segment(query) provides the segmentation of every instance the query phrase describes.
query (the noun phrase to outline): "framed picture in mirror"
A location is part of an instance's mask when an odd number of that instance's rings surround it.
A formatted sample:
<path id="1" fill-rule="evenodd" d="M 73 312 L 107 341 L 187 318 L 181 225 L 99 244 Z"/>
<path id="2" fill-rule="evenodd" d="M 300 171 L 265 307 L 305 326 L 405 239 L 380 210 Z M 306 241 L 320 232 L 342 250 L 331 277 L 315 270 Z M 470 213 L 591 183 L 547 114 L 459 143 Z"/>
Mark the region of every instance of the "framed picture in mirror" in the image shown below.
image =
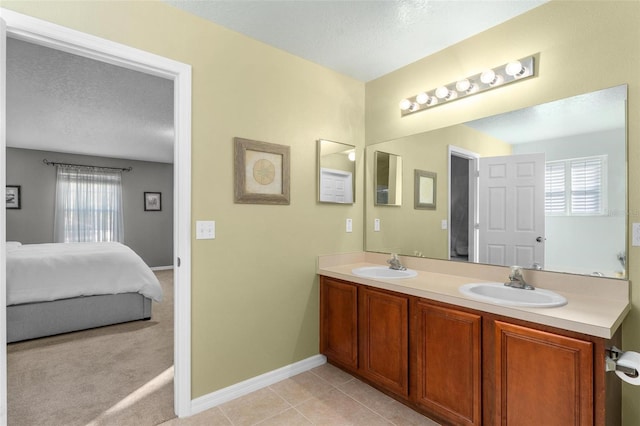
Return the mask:
<path id="1" fill-rule="evenodd" d="M 21 187 L 18 185 L 7 185 L 5 195 L 6 193 L 6 209 L 21 209 Z"/>
<path id="2" fill-rule="evenodd" d="M 161 192 L 144 192 L 144 211 L 162 211 L 161 202 Z"/>
<path id="3" fill-rule="evenodd" d="M 434 210 L 436 207 L 436 183 L 437 177 L 436 173 L 422 170 L 414 169 L 414 209 L 425 209 Z"/>
<path id="4" fill-rule="evenodd" d="M 402 197 L 403 187 L 402 183 L 403 177 L 402 173 L 403 167 L 402 157 L 399 155 L 378 151 L 374 151 L 374 205 L 379 206 L 394 206 L 398 207 L 402 205 Z"/>

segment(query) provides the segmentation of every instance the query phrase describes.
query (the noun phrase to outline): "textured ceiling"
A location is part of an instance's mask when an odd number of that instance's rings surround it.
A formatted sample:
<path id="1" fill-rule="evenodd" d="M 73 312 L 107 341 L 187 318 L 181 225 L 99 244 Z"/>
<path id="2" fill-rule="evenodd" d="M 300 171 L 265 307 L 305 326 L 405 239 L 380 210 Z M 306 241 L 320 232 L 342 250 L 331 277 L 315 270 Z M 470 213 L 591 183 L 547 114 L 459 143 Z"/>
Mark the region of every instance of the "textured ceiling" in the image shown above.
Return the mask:
<path id="1" fill-rule="evenodd" d="M 164 2 L 238 32 L 362 81 L 369 81 L 409 64 L 528 11 L 549 0 L 345 0 L 339 1 L 317 0 L 164 0 Z"/>
<path id="2" fill-rule="evenodd" d="M 18 40 L 9 38 L 7 42 L 7 146 L 81 154 L 164 162 L 172 162 L 174 134 L 173 129 L 173 82 L 168 80 Z"/>

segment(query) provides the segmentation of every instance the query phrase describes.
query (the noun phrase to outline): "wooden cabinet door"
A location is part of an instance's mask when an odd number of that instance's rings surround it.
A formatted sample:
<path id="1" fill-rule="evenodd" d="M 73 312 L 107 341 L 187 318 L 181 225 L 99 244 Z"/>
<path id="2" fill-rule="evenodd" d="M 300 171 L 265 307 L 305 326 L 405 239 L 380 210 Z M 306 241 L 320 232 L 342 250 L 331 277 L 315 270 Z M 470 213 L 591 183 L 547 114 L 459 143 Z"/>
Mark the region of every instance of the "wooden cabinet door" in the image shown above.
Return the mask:
<path id="1" fill-rule="evenodd" d="M 358 301 L 357 285 L 326 277 L 321 277 L 320 282 L 320 352 L 326 356 L 330 361 L 349 369 L 355 370 L 358 366 L 358 331 L 357 327 Z"/>
<path id="2" fill-rule="evenodd" d="M 495 378 L 496 424 L 515 426 L 546 426 L 593 425 L 593 343 L 503 322 L 495 321 Z"/>
<path id="3" fill-rule="evenodd" d="M 360 372 L 364 377 L 401 396 L 408 397 L 408 297 L 377 290 L 366 287 L 361 287 L 359 296 L 360 302 L 359 324 L 360 340 Z"/>
<path id="4" fill-rule="evenodd" d="M 412 376 L 413 385 L 412 390 L 413 401 L 419 405 L 436 414 L 448 423 L 460 425 L 478 425 L 482 424 L 481 399 L 481 329 L 482 317 L 478 315 L 432 304 L 417 298 L 412 306 L 412 358 L 415 363 L 415 372 Z"/>

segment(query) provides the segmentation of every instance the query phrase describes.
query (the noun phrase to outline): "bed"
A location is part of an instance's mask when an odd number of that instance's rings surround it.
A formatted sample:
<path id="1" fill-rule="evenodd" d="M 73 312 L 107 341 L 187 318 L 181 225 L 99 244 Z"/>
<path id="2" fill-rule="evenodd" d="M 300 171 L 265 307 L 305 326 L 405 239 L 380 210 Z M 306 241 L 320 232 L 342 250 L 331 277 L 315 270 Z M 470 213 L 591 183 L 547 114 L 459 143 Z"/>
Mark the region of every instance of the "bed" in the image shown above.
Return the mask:
<path id="1" fill-rule="evenodd" d="M 155 275 L 138 255 L 127 246 L 116 242 L 83 243 L 21 244 L 17 242 L 7 242 L 6 270 L 7 304 L 7 343 L 125 322 L 150 319 L 152 301 L 162 302 L 162 289 Z"/>

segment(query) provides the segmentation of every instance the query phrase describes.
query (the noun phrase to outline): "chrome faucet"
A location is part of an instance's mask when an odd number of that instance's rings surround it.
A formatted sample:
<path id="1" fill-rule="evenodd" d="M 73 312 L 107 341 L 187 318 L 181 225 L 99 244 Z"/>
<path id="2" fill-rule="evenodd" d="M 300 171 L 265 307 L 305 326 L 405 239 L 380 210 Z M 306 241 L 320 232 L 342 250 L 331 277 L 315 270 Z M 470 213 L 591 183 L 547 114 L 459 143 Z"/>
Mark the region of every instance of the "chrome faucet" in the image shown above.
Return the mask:
<path id="1" fill-rule="evenodd" d="M 397 255 L 398 254 L 392 253 L 392 255 L 391 259 L 387 260 L 387 263 L 391 266 L 388 268 L 395 270 L 406 270 L 407 268 L 402 265 Z"/>
<path id="2" fill-rule="evenodd" d="M 522 268 L 518 266 L 511 266 L 511 272 L 509 275 L 509 282 L 504 283 L 505 286 L 508 286 L 513 288 L 529 290 L 535 290 L 535 288 L 525 282 L 522 272 Z"/>

